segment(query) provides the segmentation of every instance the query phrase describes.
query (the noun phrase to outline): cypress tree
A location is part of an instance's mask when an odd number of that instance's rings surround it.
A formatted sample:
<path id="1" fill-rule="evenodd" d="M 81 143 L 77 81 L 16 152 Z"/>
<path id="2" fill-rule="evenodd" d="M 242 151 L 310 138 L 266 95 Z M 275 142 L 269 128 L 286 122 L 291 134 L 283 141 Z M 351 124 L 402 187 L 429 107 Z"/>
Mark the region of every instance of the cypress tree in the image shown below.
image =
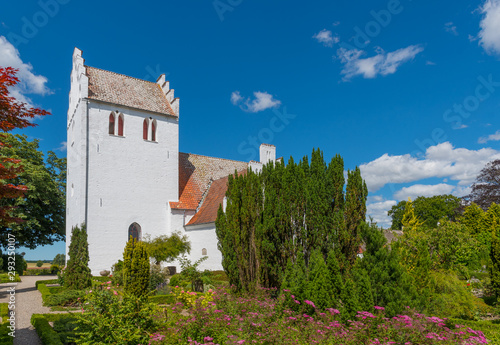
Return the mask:
<path id="1" fill-rule="evenodd" d="M 301 250 L 299 250 L 296 260 L 293 263 L 291 259 L 288 260 L 281 288 L 284 289 L 289 290 L 291 294 L 295 296 L 296 300 L 302 301 L 306 299 L 307 287 L 307 271 L 305 266 L 304 257 Z M 297 306 L 296 304 L 292 304 L 293 308 Z"/>
<path id="2" fill-rule="evenodd" d="M 338 306 L 342 291 L 343 291 L 343 281 L 342 276 L 337 258 L 336 250 L 331 249 L 328 254 L 327 261 L 327 265 L 331 287 L 333 292 L 332 301 L 333 302 L 332 306 Z"/>
<path id="3" fill-rule="evenodd" d="M 89 266 L 88 268 L 89 256 L 87 234 L 85 224 L 80 227 L 76 226 L 72 230 L 71 240 L 68 253 L 69 258 L 65 274 L 64 284 L 68 289 L 77 290 L 81 290 L 91 286 L 91 272 Z"/>
<path id="4" fill-rule="evenodd" d="M 333 289 L 331 284 L 329 272 L 320 249 L 315 249 L 312 253 L 310 261 L 308 277 L 308 289 L 306 298 L 314 302 L 317 307 L 323 310 L 328 307 L 332 307 L 332 291 Z"/>
<path id="5" fill-rule="evenodd" d="M 355 284 L 351 277 L 347 277 L 345 280 L 345 284 L 342 293 L 341 298 L 342 302 L 341 315 L 343 321 L 345 322 L 348 320 L 353 320 L 359 310 L 358 292 Z"/>
<path id="6" fill-rule="evenodd" d="M 358 293 L 359 306 L 361 310 L 365 311 L 369 311 L 373 310 L 374 302 L 373 298 L 373 294 L 370 280 L 367 273 L 364 269 L 357 267 L 353 268 L 353 274 L 355 281 Z"/>
<path id="7" fill-rule="evenodd" d="M 125 292 L 138 297 L 144 296 L 149 292 L 150 274 L 150 265 L 149 256 L 146 249 L 146 245 L 142 242 L 137 242 L 133 239 L 131 239 L 125 248 L 124 261 Z"/>

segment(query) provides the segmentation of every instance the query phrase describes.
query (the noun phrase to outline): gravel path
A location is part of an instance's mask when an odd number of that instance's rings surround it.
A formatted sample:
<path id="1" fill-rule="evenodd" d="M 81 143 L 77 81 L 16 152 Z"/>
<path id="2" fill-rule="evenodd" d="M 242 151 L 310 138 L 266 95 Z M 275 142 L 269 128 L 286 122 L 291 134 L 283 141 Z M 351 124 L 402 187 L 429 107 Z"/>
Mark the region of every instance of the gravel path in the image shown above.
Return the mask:
<path id="1" fill-rule="evenodd" d="M 35 282 L 39 280 L 53 279 L 57 276 L 21 276 L 22 282 L 15 283 L 16 297 L 15 305 L 16 317 L 16 331 L 14 341 L 14 345 L 42 345 L 42 344 L 34 328 L 30 323 L 30 321 L 32 314 L 50 313 L 50 308 L 42 306 L 42 302 L 41 293 L 35 288 Z M 7 303 L 9 296 L 8 288 L 14 284 L 0 284 L 0 303 Z"/>

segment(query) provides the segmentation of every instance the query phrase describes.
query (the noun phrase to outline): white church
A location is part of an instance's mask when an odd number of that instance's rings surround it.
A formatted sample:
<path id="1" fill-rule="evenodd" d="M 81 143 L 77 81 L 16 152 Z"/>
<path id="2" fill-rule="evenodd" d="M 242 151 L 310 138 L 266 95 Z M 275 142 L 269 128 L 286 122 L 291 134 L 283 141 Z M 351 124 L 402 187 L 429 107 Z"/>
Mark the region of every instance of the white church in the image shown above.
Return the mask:
<path id="1" fill-rule="evenodd" d="M 130 235 L 140 240 L 148 233 L 152 238 L 178 231 L 188 236 L 192 247 L 190 257 L 192 262 L 208 255 L 200 269 L 222 270 L 222 256 L 217 247 L 215 221 L 219 205 L 225 205 L 225 194 L 227 187 L 227 175 L 250 168 L 259 171 L 265 163 L 276 160 L 276 148 L 272 145 L 262 144 L 260 148 L 260 162 L 244 162 L 179 152 L 179 102 L 164 75 L 160 76 L 156 83 L 138 79 L 85 65 L 81 50 L 74 48 L 67 125 L 67 178 L 66 255 L 68 254 L 72 228 L 85 222 L 87 229 L 90 259 L 89 265 L 93 275 L 99 275 L 100 271 L 107 270 L 123 256 L 123 250 Z"/>

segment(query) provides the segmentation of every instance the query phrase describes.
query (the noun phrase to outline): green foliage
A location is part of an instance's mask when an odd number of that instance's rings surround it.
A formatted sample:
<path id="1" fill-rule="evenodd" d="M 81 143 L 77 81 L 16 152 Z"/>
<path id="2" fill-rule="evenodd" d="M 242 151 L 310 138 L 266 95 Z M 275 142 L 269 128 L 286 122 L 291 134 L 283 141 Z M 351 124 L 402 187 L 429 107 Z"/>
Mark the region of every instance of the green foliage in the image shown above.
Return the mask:
<path id="1" fill-rule="evenodd" d="M 75 330 L 77 326 L 77 319 L 72 316 L 63 316 L 53 321 L 54 323 L 53 329 L 58 333 L 60 339 L 63 344 L 70 344 L 74 343 L 75 336 Z"/>
<path id="2" fill-rule="evenodd" d="M 426 197 L 419 197 L 415 199 L 413 203 L 415 214 L 423 223 L 422 225 L 427 228 L 433 228 L 437 227 L 438 222 L 442 219 L 454 221 L 458 218 L 458 211 L 461 204 L 461 199 L 451 195 L 438 195 L 440 196 Z M 396 205 L 392 207 L 388 214 L 392 219 L 392 224 L 391 229 L 397 230 L 401 230 L 403 225 L 402 222 L 406 207 L 407 201 L 403 200 Z"/>
<path id="3" fill-rule="evenodd" d="M 359 298 L 358 291 L 356 285 L 353 280 L 348 276 L 345 280 L 344 288 L 341 294 L 342 305 L 341 312 L 342 318 L 344 322 L 348 320 L 354 320 L 356 314 L 360 307 L 359 302 Z"/>
<path id="4" fill-rule="evenodd" d="M 198 284 L 201 289 L 205 285 L 212 284 L 212 279 L 211 272 L 207 270 L 201 271 L 198 268 L 200 264 L 209 257 L 203 257 L 196 261 L 197 262 L 192 263 L 187 257 L 183 256 L 179 260 L 181 267 L 181 273 L 173 276 L 170 281 L 170 286 L 177 286 L 190 288 L 194 291 Z"/>
<path id="5" fill-rule="evenodd" d="M 112 275 L 111 279 L 113 284 L 116 285 L 123 285 L 124 280 L 123 277 L 123 272 L 124 262 L 121 260 L 120 260 L 112 266 Z"/>
<path id="6" fill-rule="evenodd" d="M 84 312 L 83 314 L 75 314 L 78 319 L 77 339 L 76 343 L 88 345 L 99 344 L 130 345 L 145 344 L 149 343 L 149 336 L 158 329 L 159 325 L 157 320 L 159 311 L 156 305 L 148 301 L 146 296 L 139 297 L 125 293 L 122 300 L 110 290 L 104 289 L 99 289 L 94 291 L 86 297 L 82 305 Z"/>
<path id="7" fill-rule="evenodd" d="M 163 268 L 159 265 L 152 265 L 150 271 L 150 282 L 149 286 L 152 291 L 157 289 L 166 283 L 167 277 L 168 279 L 168 274 L 169 272 L 167 268 Z"/>
<path id="8" fill-rule="evenodd" d="M 74 227 L 72 230 L 71 241 L 68 254 L 69 256 L 69 260 L 64 275 L 64 284 L 68 289 L 77 290 L 82 290 L 91 286 L 91 273 L 88 266 L 89 258 L 87 234 L 85 224 L 80 227 Z"/>
<path id="9" fill-rule="evenodd" d="M 358 168 L 348 172 L 347 187 L 344 175 L 343 159 L 337 154 L 328 165 L 324 160 L 323 153 L 318 149 L 313 149 L 310 163 L 307 155 L 297 164 L 291 157 L 287 165 L 282 161 L 264 166 L 262 172 L 258 174 L 249 169 L 245 174 L 236 175 L 228 177 L 227 206 L 224 213 L 220 206 L 216 223 L 219 250 L 222 252 L 223 260 L 222 264 L 231 284 L 235 286 L 237 290 L 252 291 L 260 287 L 281 287 L 288 261 L 296 261 L 299 251 L 302 251 L 304 262 L 308 267 L 311 253 L 318 248 L 325 258 L 333 247 L 338 248 L 338 263 L 342 271 L 347 270 L 354 264 L 361 242 L 360 227 L 366 216 L 366 205 L 367 189 Z"/>
<path id="10" fill-rule="evenodd" d="M 66 263 L 66 261 L 65 254 L 57 254 L 52 261 L 53 266 L 54 265 L 57 265 L 61 267 L 64 267 Z"/>
<path id="11" fill-rule="evenodd" d="M 146 245 L 142 242 L 137 242 L 135 239 L 131 238 L 127 244 L 124 254 L 124 283 L 125 291 L 130 294 L 138 297 L 149 294 L 150 274 L 150 266 L 149 257 L 146 249 Z"/>
<path id="12" fill-rule="evenodd" d="M 374 305 L 373 295 L 370 278 L 369 279 L 367 272 L 363 268 L 355 267 L 352 272 L 355 283 L 357 288 L 358 294 L 358 298 L 359 306 L 360 310 L 365 311 L 370 311 L 373 309 Z"/>
<path id="13" fill-rule="evenodd" d="M 84 298 L 85 292 L 81 290 L 65 290 L 58 293 L 53 294 L 53 293 L 46 295 L 44 301 L 44 305 L 49 306 L 76 306 L 79 299 Z"/>
<path id="14" fill-rule="evenodd" d="M 426 308 L 426 314 L 442 317 L 454 317 L 464 319 L 474 319 L 476 308 L 474 302 L 476 298 L 470 292 L 465 281 L 460 281 L 455 273 L 451 271 L 437 270 L 439 271 L 431 271 L 431 290 L 432 294 L 429 302 Z"/>
<path id="15" fill-rule="evenodd" d="M 58 334 L 50 325 L 46 318 L 41 314 L 33 314 L 31 318 L 31 323 L 34 327 L 43 344 L 46 345 L 63 345 Z"/>
<path id="16" fill-rule="evenodd" d="M 15 270 L 18 275 L 21 276 L 23 275 L 27 268 L 27 263 L 23 256 L 21 255 L 16 253 L 14 257 L 15 263 Z M 2 269 L 5 273 L 9 271 L 9 267 L 8 262 L 12 262 L 12 256 L 6 255 L 8 254 L 3 254 L 3 265 Z M 10 257 L 11 259 L 8 258 Z"/>
<path id="17" fill-rule="evenodd" d="M 65 240 L 65 202 L 66 168 L 66 158 L 58 158 L 53 152 L 49 151 L 46 161 L 43 154 L 39 149 L 39 140 L 28 141 L 26 135 L 3 134 L 2 139 L 3 145 L 1 154 L 13 158 L 20 159 L 23 170 L 16 178 L 9 181 L 15 185 L 24 185 L 29 188 L 22 198 L 10 199 L 2 199 L 3 206 L 13 206 L 12 216 L 24 220 L 20 223 L 0 227 L 0 242 L 4 247 L 7 242 L 7 233 L 15 233 L 16 246 L 24 246 L 33 249 L 41 245 L 49 245 L 57 241 Z"/>
<path id="18" fill-rule="evenodd" d="M 301 250 L 299 250 L 296 260 L 293 263 L 291 258 L 288 260 L 281 287 L 284 290 L 288 290 L 290 294 L 295 296 L 297 300 L 305 300 L 307 297 L 307 270 L 305 264 L 304 257 Z M 293 304 L 289 306 L 297 310 L 297 305 Z M 291 303 L 295 303 L 293 302 L 290 300 Z"/>
<path id="19" fill-rule="evenodd" d="M 373 296 L 374 305 L 386 307 L 387 316 L 394 316 L 403 312 L 407 306 L 414 307 L 422 307 L 426 305 L 428 294 L 425 290 L 417 291 L 414 278 L 408 274 L 404 266 L 401 265 L 399 257 L 396 250 L 391 250 L 386 244 L 386 239 L 383 234 L 382 230 L 377 228 L 376 224 L 364 225 L 362 235 L 366 248 L 363 259 L 359 262 L 359 267 L 366 271 L 370 280 Z"/>
<path id="20" fill-rule="evenodd" d="M 56 279 L 50 279 L 48 280 L 39 280 L 35 282 L 35 286 L 38 290 L 41 284 L 46 285 L 54 284 L 58 284 L 58 280 Z"/>
<path id="21" fill-rule="evenodd" d="M 175 302 L 175 295 L 171 294 L 167 295 L 161 295 L 149 296 L 148 298 L 149 302 L 157 304 L 174 304 Z"/>
<path id="22" fill-rule="evenodd" d="M 322 254 L 320 249 L 315 249 L 311 255 L 309 266 L 307 294 L 307 299 L 314 302 L 315 306 L 323 310 L 332 306 L 333 297 L 332 292 L 333 288 L 331 284 L 330 275 Z"/>
<path id="23" fill-rule="evenodd" d="M 190 253 L 191 247 L 189 240 L 187 235 L 183 235 L 179 232 L 173 232 L 170 236 L 166 235 L 159 236 L 153 239 L 146 237 L 144 241 L 148 253 L 150 257 L 154 259 L 156 265 L 158 265 L 162 262 L 170 262 L 174 260 L 179 256 L 186 253 Z"/>
<path id="24" fill-rule="evenodd" d="M 329 272 L 330 284 L 332 288 L 333 297 L 332 302 L 334 303 L 331 305 L 337 307 L 340 299 L 341 293 L 343 289 L 343 280 L 339 264 L 338 265 L 337 255 L 334 249 L 331 249 L 328 254 L 327 261 L 327 267 Z"/>
<path id="25" fill-rule="evenodd" d="M 490 270 L 490 275 L 491 285 L 494 292 L 497 298 L 500 296 L 500 243 L 499 232 L 495 231 L 493 234 L 490 255 L 491 263 L 489 268 Z"/>
<path id="26" fill-rule="evenodd" d="M 25 271 L 25 275 L 30 276 L 49 275 L 53 274 L 52 273 L 51 269 L 50 269 L 44 268 L 46 269 L 28 269 Z"/>
<path id="27" fill-rule="evenodd" d="M 42 267 L 44 263 L 42 260 L 38 260 L 36 263 L 37 268 L 38 267 Z"/>

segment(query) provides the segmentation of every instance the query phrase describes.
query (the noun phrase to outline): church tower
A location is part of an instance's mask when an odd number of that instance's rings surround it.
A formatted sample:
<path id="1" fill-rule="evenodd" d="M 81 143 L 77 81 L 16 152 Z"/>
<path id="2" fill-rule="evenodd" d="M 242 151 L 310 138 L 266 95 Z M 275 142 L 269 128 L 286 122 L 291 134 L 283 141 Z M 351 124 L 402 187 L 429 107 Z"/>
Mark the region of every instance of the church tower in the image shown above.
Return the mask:
<path id="1" fill-rule="evenodd" d="M 178 136 L 179 102 L 164 75 L 160 76 L 156 83 L 134 78 L 85 65 L 81 50 L 74 48 L 67 126 L 67 156 L 68 160 L 67 177 L 66 254 L 68 251 L 72 228 L 83 223 L 87 226 L 90 256 L 89 264 L 93 275 L 98 275 L 101 270 L 109 269 L 121 257 L 129 236 L 140 238 L 146 233 L 154 237 L 167 234 L 170 227 L 169 202 L 177 202 L 179 198 L 179 141 Z"/>

